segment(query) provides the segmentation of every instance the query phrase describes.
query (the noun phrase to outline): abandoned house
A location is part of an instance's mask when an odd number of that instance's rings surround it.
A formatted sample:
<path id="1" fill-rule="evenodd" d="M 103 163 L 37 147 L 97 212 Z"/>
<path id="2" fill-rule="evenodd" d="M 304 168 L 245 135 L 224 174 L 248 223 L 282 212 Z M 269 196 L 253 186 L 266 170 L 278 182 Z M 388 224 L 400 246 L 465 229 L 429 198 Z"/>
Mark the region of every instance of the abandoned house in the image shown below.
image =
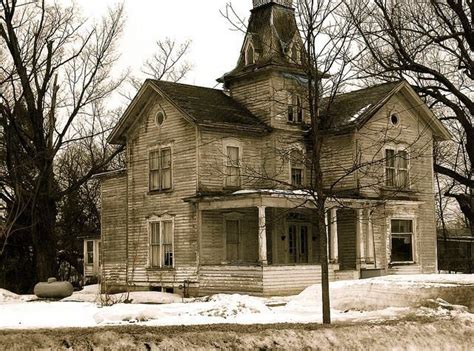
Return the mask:
<path id="1" fill-rule="evenodd" d="M 307 83 L 301 64 L 303 45 L 297 26 L 291 0 L 254 0 L 247 32 L 235 69 L 220 78 L 224 91 L 151 79 L 145 82 L 110 135 L 109 143 L 126 145 L 127 168 L 122 170 L 100 175 L 102 187 L 102 283 L 109 289 L 125 287 L 180 292 L 183 286 L 191 296 L 218 293 L 242 293 L 258 295 L 280 295 L 297 293 L 320 280 L 320 261 L 319 238 L 314 228 L 311 206 L 304 189 L 311 175 L 305 164 L 306 154 L 311 151 L 307 136 L 308 115 L 305 108 L 304 90 Z M 355 279 L 381 274 L 436 273 L 436 238 L 432 155 L 434 142 L 449 139 L 449 134 L 406 81 L 399 81 L 375 86 L 339 95 L 331 106 L 333 125 L 325 133 L 322 164 L 325 185 L 341 194 L 327 201 L 327 222 L 330 280 Z"/>

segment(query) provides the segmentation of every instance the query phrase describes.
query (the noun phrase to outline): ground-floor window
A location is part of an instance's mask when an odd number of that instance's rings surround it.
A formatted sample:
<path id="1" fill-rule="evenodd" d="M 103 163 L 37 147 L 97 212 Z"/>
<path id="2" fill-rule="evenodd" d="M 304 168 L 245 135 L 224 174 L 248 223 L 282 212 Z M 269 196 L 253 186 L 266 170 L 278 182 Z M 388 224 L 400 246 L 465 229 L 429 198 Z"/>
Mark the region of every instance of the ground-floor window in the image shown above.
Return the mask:
<path id="1" fill-rule="evenodd" d="M 90 240 L 86 242 L 86 253 L 85 258 L 86 256 L 86 265 L 93 265 L 94 261 L 94 241 Z"/>
<path id="2" fill-rule="evenodd" d="M 404 262 L 413 262 L 413 220 L 401 220 L 395 219 L 391 221 L 391 263 Z"/>
<path id="3" fill-rule="evenodd" d="M 173 251 L 173 224 L 172 220 L 163 220 L 159 221 L 150 222 L 150 265 L 153 267 L 157 267 L 168 268 L 173 267 L 174 256 Z"/>
<path id="4" fill-rule="evenodd" d="M 302 224 L 289 224 L 288 229 L 288 259 L 289 263 L 308 263 L 309 254 L 308 253 L 308 225 Z"/>

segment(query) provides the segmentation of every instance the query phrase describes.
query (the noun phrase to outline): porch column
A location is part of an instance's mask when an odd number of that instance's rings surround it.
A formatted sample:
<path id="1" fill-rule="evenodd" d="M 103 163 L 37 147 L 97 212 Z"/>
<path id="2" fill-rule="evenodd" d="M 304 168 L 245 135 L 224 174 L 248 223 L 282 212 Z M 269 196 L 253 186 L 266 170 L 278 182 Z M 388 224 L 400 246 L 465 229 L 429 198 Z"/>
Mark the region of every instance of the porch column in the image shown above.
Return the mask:
<path id="1" fill-rule="evenodd" d="M 337 208 L 332 208 L 330 211 L 330 222 L 331 246 L 330 259 L 335 263 L 339 262 L 338 261 L 338 243 L 337 222 Z"/>
<path id="2" fill-rule="evenodd" d="M 258 206 L 258 214 L 259 234 L 258 238 L 259 248 L 259 262 L 263 265 L 267 265 L 267 250 L 266 227 L 266 218 L 265 211 L 266 207 L 264 206 Z"/>
<path id="3" fill-rule="evenodd" d="M 356 223 L 357 241 L 357 246 L 358 250 L 357 258 L 359 259 L 359 263 L 365 263 L 365 241 L 363 229 L 363 215 L 364 211 L 361 209 L 357 209 Z"/>
<path id="4" fill-rule="evenodd" d="M 374 240 L 373 235 L 372 218 L 372 214 L 370 209 L 369 207 L 366 211 L 367 224 L 366 233 L 367 234 L 366 241 L 366 261 L 372 263 L 374 262 Z"/>

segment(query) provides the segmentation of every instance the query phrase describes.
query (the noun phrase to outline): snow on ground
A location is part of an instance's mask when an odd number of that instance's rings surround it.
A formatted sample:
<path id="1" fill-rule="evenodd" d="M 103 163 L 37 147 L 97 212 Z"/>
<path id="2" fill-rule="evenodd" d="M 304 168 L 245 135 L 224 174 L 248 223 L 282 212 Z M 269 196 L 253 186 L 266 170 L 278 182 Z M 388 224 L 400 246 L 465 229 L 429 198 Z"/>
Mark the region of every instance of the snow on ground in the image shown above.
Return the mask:
<path id="1" fill-rule="evenodd" d="M 321 321 L 321 290 L 319 285 L 310 286 L 299 295 L 291 297 L 262 298 L 236 294 L 232 295 L 219 294 L 207 298 L 183 299 L 177 295 L 155 292 L 132 292 L 128 294 L 109 295 L 109 300 L 117 302 L 111 306 L 103 306 L 104 296 L 99 294 L 99 286 L 88 287 L 63 300 L 54 302 L 39 300 L 31 300 L 31 296 L 20 296 L 4 290 L 0 290 L 0 329 L 26 328 L 92 327 L 97 326 L 137 324 L 152 326 L 209 324 L 222 323 L 251 324 L 282 323 L 317 323 Z M 390 276 L 361 280 L 339 281 L 330 284 L 331 296 L 332 318 L 335 322 L 376 321 L 397 319 L 407 316 L 450 318 L 454 317 L 470 323 L 474 323 L 474 296 L 474 275 L 418 275 L 416 276 Z M 131 304 L 122 303 L 127 297 L 132 300 Z"/>

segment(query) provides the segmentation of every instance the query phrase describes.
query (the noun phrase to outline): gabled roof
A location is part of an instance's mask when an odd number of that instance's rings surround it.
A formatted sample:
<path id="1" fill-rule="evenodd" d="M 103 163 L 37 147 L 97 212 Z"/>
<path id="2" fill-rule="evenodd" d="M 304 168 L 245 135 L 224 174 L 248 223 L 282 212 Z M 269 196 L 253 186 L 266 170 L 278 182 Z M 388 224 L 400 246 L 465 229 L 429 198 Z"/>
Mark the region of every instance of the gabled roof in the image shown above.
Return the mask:
<path id="1" fill-rule="evenodd" d="M 245 131 L 261 133 L 267 132 L 270 128 L 241 104 L 227 95 L 221 90 L 163 81 L 147 79 L 131 103 L 114 129 L 108 139 L 109 143 L 124 143 L 123 135 L 134 121 L 140 114 L 146 104 L 143 100 L 149 99 L 151 95 L 146 93 L 150 88 L 160 95 L 172 105 L 185 115 L 183 116 L 191 122 L 204 127 L 217 128 L 239 129 Z M 139 112 L 132 113 L 134 110 Z"/>
<path id="2" fill-rule="evenodd" d="M 434 136 L 440 140 L 447 140 L 451 138 L 450 133 L 438 119 L 434 116 L 432 112 L 420 98 L 406 80 L 391 82 L 373 86 L 366 88 L 338 95 L 334 99 L 330 104 L 329 111 L 324 107 L 322 113 L 328 115 L 332 118 L 330 129 L 342 131 L 353 128 L 359 128 L 365 124 L 389 99 L 397 93 L 402 93 L 412 105 L 413 110 L 417 112 L 433 130 Z M 327 106 L 329 100 L 325 99 L 322 104 Z"/>

